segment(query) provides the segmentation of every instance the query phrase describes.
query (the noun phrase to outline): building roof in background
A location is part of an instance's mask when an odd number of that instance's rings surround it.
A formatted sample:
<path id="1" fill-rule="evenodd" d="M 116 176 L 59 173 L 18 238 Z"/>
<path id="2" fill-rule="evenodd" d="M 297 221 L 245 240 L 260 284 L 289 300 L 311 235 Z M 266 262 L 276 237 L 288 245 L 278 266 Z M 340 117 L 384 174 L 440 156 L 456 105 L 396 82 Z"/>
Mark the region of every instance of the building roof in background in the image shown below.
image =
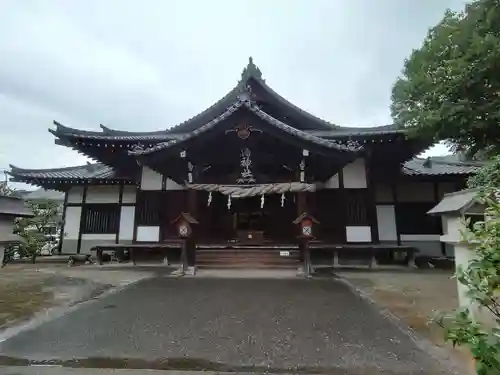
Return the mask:
<path id="1" fill-rule="evenodd" d="M 456 155 L 449 155 L 447 156 L 442 156 L 425 158 L 414 158 L 404 163 L 402 169 L 403 174 L 415 176 L 421 175 L 425 175 L 429 176 L 434 175 L 468 175 L 476 173 L 485 163 L 484 162 L 470 161 L 461 161 Z"/>
<path id="2" fill-rule="evenodd" d="M 40 188 L 39 189 L 28 191 L 23 192 L 22 195 L 25 200 L 51 200 L 61 202 L 65 201 L 64 200 L 64 194 L 58 191 L 48 189 Z"/>
<path id="3" fill-rule="evenodd" d="M 30 217 L 34 216 L 30 208 L 26 206 L 24 200 L 21 198 L 9 196 L 0 196 L 0 216 L 5 215 L 17 217 Z M 0 237 L 0 242 L 2 240 Z"/>

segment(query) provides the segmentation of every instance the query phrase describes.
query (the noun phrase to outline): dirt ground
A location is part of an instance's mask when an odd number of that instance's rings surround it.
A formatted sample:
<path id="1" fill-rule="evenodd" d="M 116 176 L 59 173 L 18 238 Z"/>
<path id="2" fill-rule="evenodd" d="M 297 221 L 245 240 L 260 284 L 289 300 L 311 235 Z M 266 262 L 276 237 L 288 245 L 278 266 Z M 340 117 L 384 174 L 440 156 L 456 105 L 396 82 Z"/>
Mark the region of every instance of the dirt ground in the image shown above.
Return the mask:
<path id="1" fill-rule="evenodd" d="M 16 321 L 28 318 L 45 307 L 49 307 L 54 293 L 43 286 L 51 276 L 40 272 L 33 267 L 27 267 L 23 265 L 22 267 L 16 266 L 2 268 L 0 271 L 0 329 Z"/>
<path id="2" fill-rule="evenodd" d="M 121 287 L 155 275 L 149 269 L 141 270 L 136 268 L 132 271 L 126 268 L 108 267 L 104 273 L 102 267 L 84 266 L 69 268 L 64 264 L 40 264 L 9 264 L 5 267 L 0 269 L 0 340 L 5 329 L 22 324 L 36 315 L 42 315 L 53 308 L 57 309 L 61 308 L 70 307 L 75 304 L 95 297 L 112 287 Z"/>
<path id="3" fill-rule="evenodd" d="M 339 276 L 343 277 L 384 309 L 386 309 L 399 318 L 420 335 L 428 339 L 434 344 L 469 370 L 473 368 L 472 358 L 466 349 L 459 348 L 455 349 L 449 344 L 444 342 L 442 329 L 431 321 L 438 313 L 449 312 L 458 307 L 458 298 L 456 282 L 451 271 L 435 271 L 409 272 L 371 272 L 349 271 L 338 272 Z"/>

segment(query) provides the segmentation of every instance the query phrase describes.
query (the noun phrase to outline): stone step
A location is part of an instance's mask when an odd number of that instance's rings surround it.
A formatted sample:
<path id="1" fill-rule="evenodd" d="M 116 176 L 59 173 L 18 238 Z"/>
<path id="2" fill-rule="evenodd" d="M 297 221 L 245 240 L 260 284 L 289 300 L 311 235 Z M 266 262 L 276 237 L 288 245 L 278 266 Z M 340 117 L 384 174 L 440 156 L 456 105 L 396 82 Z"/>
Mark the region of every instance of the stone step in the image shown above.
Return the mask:
<path id="1" fill-rule="evenodd" d="M 296 250 L 284 250 L 264 248 L 239 248 L 237 249 L 198 249 L 196 253 L 196 260 L 197 266 L 205 268 L 218 268 L 220 267 L 229 268 L 298 268 L 300 252 Z M 290 255 L 286 256 L 280 255 L 280 251 L 288 251 Z"/>

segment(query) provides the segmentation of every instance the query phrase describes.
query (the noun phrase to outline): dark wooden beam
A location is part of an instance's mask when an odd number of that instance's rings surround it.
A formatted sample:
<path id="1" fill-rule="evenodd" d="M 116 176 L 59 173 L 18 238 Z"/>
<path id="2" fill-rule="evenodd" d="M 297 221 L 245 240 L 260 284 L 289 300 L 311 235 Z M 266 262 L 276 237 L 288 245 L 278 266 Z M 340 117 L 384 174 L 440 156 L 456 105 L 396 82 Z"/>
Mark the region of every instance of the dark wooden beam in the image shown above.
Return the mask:
<path id="1" fill-rule="evenodd" d="M 370 224 L 371 236 L 372 243 L 379 244 L 378 225 L 377 216 L 376 212 L 375 187 L 372 177 L 372 172 L 371 168 L 370 159 L 365 159 L 365 176 L 367 188 L 366 190 L 367 194 L 367 214 L 368 220 Z"/>
<path id="2" fill-rule="evenodd" d="M 116 235 L 115 243 L 117 244 L 119 243 L 120 231 L 121 215 L 122 213 L 123 199 L 124 185 L 120 185 L 119 190 L 119 197 L 118 202 L 119 208 L 118 223 L 118 229 Z"/>
<path id="3" fill-rule="evenodd" d="M 62 216 L 61 221 L 61 225 L 59 237 L 58 252 L 60 254 L 62 253 L 62 249 L 64 237 L 64 230 L 66 226 L 66 211 L 68 204 L 68 190 L 66 190 L 64 199 Z"/>
<path id="4" fill-rule="evenodd" d="M 77 254 L 80 254 L 81 250 L 82 237 L 82 233 L 84 225 L 86 218 L 85 211 L 86 199 L 88 187 L 84 185 L 82 196 L 82 207 L 80 217 L 80 223 L 78 236 L 77 247 Z"/>

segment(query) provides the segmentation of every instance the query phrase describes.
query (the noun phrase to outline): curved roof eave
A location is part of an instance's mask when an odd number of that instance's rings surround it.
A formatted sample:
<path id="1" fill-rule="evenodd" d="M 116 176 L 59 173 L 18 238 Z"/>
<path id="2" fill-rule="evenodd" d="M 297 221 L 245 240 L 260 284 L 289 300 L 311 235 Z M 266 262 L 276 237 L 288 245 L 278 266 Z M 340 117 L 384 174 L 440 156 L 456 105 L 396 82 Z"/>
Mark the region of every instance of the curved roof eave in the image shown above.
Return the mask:
<path id="1" fill-rule="evenodd" d="M 162 142 L 152 147 L 144 149 L 139 148 L 129 151 L 129 154 L 137 156 L 147 155 L 182 143 L 199 135 L 213 128 L 222 121 L 230 116 L 240 108 L 245 107 L 261 119 L 284 132 L 323 147 L 336 150 L 340 152 L 358 153 L 362 148 L 344 145 L 309 134 L 301 130 L 292 127 L 286 124 L 266 113 L 256 106 L 248 97 L 248 95 L 242 95 L 237 98 L 222 114 L 203 125 L 192 132 L 186 134 L 178 139 Z"/>
<path id="2" fill-rule="evenodd" d="M 125 130 L 113 129 L 106 126 L 100 123 L 100 127 L 103 131 L 99 134 L 103 134 L 113 136 L 121 136 L 119 135 L 128 136 L 138 136 L 145 135 L 143 136 L 154 135 L 163 135 L 167 136 L 169 131 L 165 130 L 149 131 L 145 132 L 129 131 Z"/>

